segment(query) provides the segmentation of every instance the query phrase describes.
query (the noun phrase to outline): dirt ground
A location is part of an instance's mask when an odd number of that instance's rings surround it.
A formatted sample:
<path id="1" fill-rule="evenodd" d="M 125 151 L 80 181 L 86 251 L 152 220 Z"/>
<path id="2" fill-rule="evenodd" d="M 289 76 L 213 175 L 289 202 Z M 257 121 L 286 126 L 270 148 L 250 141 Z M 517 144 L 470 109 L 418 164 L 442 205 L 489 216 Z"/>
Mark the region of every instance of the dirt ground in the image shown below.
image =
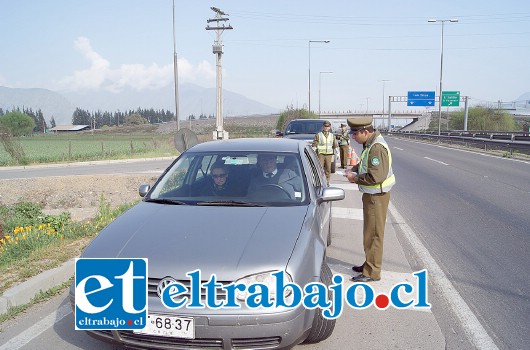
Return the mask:
<path id="1" fill-rule="evenodd" d="M 78 176 L 56 177 L 29 179 L 14 179 L 0 180 L 0 204 L 9 205 L 19 202 L 26 201 L 40 203 L 45 213 L 52 214 L 58 214 L 64 211 L 69 211 L 74 221 L 82 221 L 95 216 L 100 202 L 101 194 L 109 202 L 113 208 L 120 204 L 131 202 L 140 199 L 138 188 L 141 183 L 154 183 L 156 176 L 150 175 L 82 175 Z"/>

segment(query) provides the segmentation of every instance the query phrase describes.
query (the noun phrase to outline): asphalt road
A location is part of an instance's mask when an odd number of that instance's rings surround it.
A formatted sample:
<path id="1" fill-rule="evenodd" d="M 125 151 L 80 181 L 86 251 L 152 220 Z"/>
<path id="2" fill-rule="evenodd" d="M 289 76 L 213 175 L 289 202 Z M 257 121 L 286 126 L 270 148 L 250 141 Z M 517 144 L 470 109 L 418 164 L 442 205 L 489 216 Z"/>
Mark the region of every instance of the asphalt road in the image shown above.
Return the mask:
<path id="1" fill-rule="evenodd" d="M 500 349 L 530 349 L 530 335 L 527 330 L 530 320 L 530 299 L 528 291 L 530 287 L 530 214 L 528 210 L 530 202 L 530 162 L 514 160 L 389 137 L 387 140 L 392 150 L 397 183 L 393 190 L 391 202 L 397 208 L 412 230 L 417 234 L 471 311 Z M 100 168 L 96 166 L 70 166 L 66 168 L 43 167 L 12 170 L 0 170 L 0 178 L 71 175 L 76 174 L 114 173 L 143 173 L 147 169 L 163 169 L 172 161 L 167 159 L 138 164 L 134 162 L 119 165 L 109 164 Z M 464 321 L 451 311 L 451 300 L 446 298 L 443 293 L 434 293 L 431 297 L 435 317 L 443 331 L 447 349 L 467 349 L 473 346 Z M 416 270 L 423 268 L 419 263 L 414 251 L 406 251 L 412 268 Z M 73 342 L 90 342 L 90 338 L 82 338 Z M 71 325 L 67 315 L 61 322 Z"/>
<path id="2" fill-rule="evenodd" d="M 390 348 L 401 349 L 445 349 L 445 341 L 432 312 L 425 310 L 399 310 L 392 308 L 382 311 L 372 307 L 362 310 L 345 307 L 330 338 L 320 343 L 307 345 L 298 345 L 293 349 L 308 350 L 339 350 L 355 348 L 361 350 L 382 350 Z M 34 305 L 25 313 L 0 325 L 0 350 L 24 349 L 112 349 L 109 345 L 89 337 L 85 332 L 73 330 L 74 318 L 66 291 L 44 303 Z M 354 284 L 349 280 L 352 274 L 351 265 L 362 261 L 364 255 L 362 249 L 362 205 L 361 196 L 355 184 L 348 183 L 344 177 L 336 173 L 332 178 L 332 184 L 343 188 L 346 192 L 345 200 L 334 203 L 332 212 L 333 220 L 333 242 L 328 248 L 328 263 L 334 274 L 342 275 L 346 286 Z M 385 241 L 384 271 L 382 280 L 373 284 L 376 293 L 386 293 L 397 283 L 414 280 L 404 252 L 399 243 L 391 220 L 388 220 Z M 350 340 L 353 330 L 356 337 L 354 342 L 345 346 L 345 342 Z"/>
<path id="3" fill-rule="evenodd" d="M 160 174 L 164 169 L 170 165 L 174 157 L 163 157 L 165 158 L 147 159 L 133 159 L 114 161 L 102 161 L 86 162 L 63 164 L 58 164 L 23 166 L 0 168 L 0 179 L 28 178 L 58 176 L 88 175 L 101 174 L 134 174 L 153 173 Z"/>
<path id="4" fill-rule="evenodd" d="M 394 169 L 398 183 L 393 189 L 392 202 L 423 242 L 426 247 L 496 344 L 501 349 L 530 349 L 530 334 L 527 329 L 530 324 L 530 236 L 530 162 L 521 161 L 393 138 L 386 138 L 393 152 Z M 467 348 L 465 336 L 454 328 L 459 328 L 453 315 L 439 306 L 434 312 L 446 338 L 447 349 Z M 433 301 L 433 305 L 443 305 L 443 301 L 437 302 Z M 415 256 L 411 255 L 412 264 Z"/>
<path id="5" fill-rule="evenodd" d="M 296 345 L 295 350 L 336 350 L 353 349 L 364 350 L 409 349 L 427 349 L 440 350 L 445 348 L 445 339 L 432 313 L 428 310 L 400 310 L 392 308 L 382 311 L 372 307 L 362 310 L 345 307 L 330 338 L 320 343 L 308 345 Z M 23 349 L 112 349 L 109 345 L 89 337 L 85 332 L 73 330 L 74 316 L 68 301 L 68 296 L 66 291 L 48 301 L 34 306 L 27 312 L 0 325 L 0 350 Z M 362 245 L 362 201 L 356 185 L 350 183 L 342 176 L 335 173 L 332 177 L 332 184 L 344 189 L 346 193 L 345 200 L 334 203 L 332 211 L 333 221 L 333 243 L 327 248 L 328 263 L 334 274 L 342 275 L 346 286 L 351 285 L 351 265 L 361 263 L 364 256 Z M 386 293 L 396 284 L 406 281 L 413 282 L 412 271 L 407 261 L 406 255 L 398 241 L 392 220 L 387 220 L 385 239 L 384 269 L 381 281 L 372 284 L 377 294 Z M 353 331 L 356 339 L 351 340 Z M 151 162 L 145 162 L 146 169 Z M 127 170 L 128 166 L 124 166 L 122 172 Z M 29 288 L 36 288 L 35 283 Z"/>

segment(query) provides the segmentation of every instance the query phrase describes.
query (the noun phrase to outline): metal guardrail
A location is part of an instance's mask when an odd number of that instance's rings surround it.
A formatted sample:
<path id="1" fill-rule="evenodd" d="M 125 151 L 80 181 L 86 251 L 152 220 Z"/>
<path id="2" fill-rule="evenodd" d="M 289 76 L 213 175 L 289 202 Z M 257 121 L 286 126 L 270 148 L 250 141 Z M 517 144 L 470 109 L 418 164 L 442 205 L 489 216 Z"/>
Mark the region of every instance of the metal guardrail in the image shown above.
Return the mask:
<path id="1" fill-rule="evenodd" d="M 408 138 L 428 140 L 437 140 L 445 143 L 462 145 L 466 147 L 477 147 L 486 150 L 496 150 L 507 151 L 511 155 L 514 153 L 530 154 L 530 133 L 526 132 L 508 132 L 486 131 L 470 131 L 448 130 L 438 135 L 437 131 L 430 132 L 406 131 L 402 132 L 398 131 L 389 133 L 395 135 L 404 136 Z"/>

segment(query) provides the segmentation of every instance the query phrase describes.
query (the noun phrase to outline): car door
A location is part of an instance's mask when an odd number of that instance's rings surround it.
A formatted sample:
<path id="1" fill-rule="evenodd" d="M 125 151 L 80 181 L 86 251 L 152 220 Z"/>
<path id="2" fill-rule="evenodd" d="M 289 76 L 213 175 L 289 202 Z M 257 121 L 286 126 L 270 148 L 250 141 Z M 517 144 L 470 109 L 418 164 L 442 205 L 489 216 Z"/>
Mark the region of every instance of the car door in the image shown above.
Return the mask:
<path id="1" fill-rule="evenodd" d="M 314 151 L 310 147 L 306 147 L 304 151 L 305 157 L 308 163 L 309 167 L 308 166 L 309 174 L 308 185 L 313 187 L 313 191 L 317 197 L 322 195 L 324 187 L 327 182 L 324 171 Z M 319 221 L 319 227 L 322 238 L 324 242 L 327 242 L 328 235 L 331 234 L 329 231 L 331 216 L 331 202 L 325 202 L 319 203 L 315 200 L 315 213 L 318 218 L 314 218 Z"/>

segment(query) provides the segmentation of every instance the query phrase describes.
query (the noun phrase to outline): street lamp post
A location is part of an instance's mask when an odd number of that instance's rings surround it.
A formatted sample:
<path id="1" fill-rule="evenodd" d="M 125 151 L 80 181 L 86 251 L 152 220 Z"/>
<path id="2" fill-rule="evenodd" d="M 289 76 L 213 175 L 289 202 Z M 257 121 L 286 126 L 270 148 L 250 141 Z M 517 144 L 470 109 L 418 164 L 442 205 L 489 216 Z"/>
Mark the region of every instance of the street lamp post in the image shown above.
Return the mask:
<path id="1" fill-rule="evenodd" d="M 428 22 L 431 23 L 441 22 L 441 48 L 440 65 L 439 98 L 439 114 L 438 131 L 438 135 L 441 136 L 441 130 L 442 100 L 442 91 L 443 69 L 443 60 L 444 38 L 444 26 L 445 22 L 449 22 L 454 23 L 458 22 L 458 19 L 429 19 Z"/>
<path id="2" fill-rule="evenodd" d="M 177 131 L 181 130 L 180 129 L 179 111 L 179 107 L 178 76 L 178 58 L 176 50 L 175 27 L 175 5 L 174 0 L 173 1 L 173 53 L 174 59 L 173 63 L 174 71 L 174 83 L 175 105 L 175 116 Z"/>
<path id="3" fill-rule="evenodd" d="M 326 74 L 331 74 L 334 72 L 330 71 L 323 71 L 319 72 L 319 118 L 321 115 L 321 77 L 323 73 Z"/>
<path id="4" fill-rule="evenodd" d="M 309 70 L 308 81 L 308 111 L 311 112 L 311 43 L 328 43 L 331 41 L 329 40 L 309 40 L 308 43 L 308 60 L 309 58 L 308 66 Z"/>
<path id="5" fill-rule="evenodd" d="M 383 79 L 379 81 L 383 83 L 383 91 L 382 108 L 382 113 L 381 117 L 384 118 L 385 112 L 385 84 L 386 82 L 390 82 L 392 80 L 390 80 Z M 390 123 L 388 126 L 388 130 L 390 130 Z"/>

